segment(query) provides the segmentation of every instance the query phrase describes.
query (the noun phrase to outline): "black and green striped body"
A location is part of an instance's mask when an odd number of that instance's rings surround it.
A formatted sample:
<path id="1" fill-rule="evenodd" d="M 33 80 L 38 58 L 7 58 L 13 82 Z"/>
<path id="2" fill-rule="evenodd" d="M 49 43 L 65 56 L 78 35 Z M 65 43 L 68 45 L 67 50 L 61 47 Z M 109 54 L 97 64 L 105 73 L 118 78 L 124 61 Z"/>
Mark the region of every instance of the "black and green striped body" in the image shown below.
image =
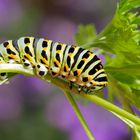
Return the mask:
<path id="1" fill-rule="evenodd" d="M 107 76 L 105 73 L 100 59 L 92 52 L 76 46 L 64 44 L 41 38 L 39 39 L 32 37 L 22 37 L 15 41 L 11 41 L 13 40 L 6 41 L 0 45 L 0 64 L 7 63 L 14 63 L 23 64 L 26 68 L 30 69 L 34 69 L 36 75 L 40 77 L 44 77 L 49 72 L 53 77 L 60 76 L 66 79 L 71 82 L 76 83 L 79 87 L 79 91 L 83 88 L 84 88 L 90 91 L 94 91 L 102 88 L 107 85 Z M 2 79 L 6 78 L 6 75 L 2 72 L 0 78 Z"/>

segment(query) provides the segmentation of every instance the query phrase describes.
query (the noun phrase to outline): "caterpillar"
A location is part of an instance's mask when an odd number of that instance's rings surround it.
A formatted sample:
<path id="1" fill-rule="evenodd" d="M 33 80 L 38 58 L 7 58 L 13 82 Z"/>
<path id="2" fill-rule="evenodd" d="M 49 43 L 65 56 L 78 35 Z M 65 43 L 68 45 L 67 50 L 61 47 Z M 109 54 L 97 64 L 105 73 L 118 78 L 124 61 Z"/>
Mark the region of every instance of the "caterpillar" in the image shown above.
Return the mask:
<path id="1" fill-rule="evenodd" d="M 28 37 L 22 37 L 16 40 L 10 40 L 6 41 L 1 44 L 0 45 L 0 64 L 10 63 L 15 64 L 22 64 L 25 68 L 30 69 L 32 68 L 35 72 L 35 75 L 39 77 L 43 77 L 48 73 L 55 77 L 61 76 L 61 77 L 66 79 L 70 84 L 70 88 L 72 88 L 72 84 L 74 83 L 78 86 L 78 90 L 79 92 L 83 89 L 87 89 L 87 92 L 92 92 L 101 89 L 107 85 L 107 76 L 105 72 L 101 63 L 101 61 L 94 53 L 90 51 L 77 46 L 71 45 L 69 45 L 42 38 L 38 38 L 30 37 L 26 36 Z M 4 79 L 7 78 L 7 73 L 0 73 L 0 79 Z"/>

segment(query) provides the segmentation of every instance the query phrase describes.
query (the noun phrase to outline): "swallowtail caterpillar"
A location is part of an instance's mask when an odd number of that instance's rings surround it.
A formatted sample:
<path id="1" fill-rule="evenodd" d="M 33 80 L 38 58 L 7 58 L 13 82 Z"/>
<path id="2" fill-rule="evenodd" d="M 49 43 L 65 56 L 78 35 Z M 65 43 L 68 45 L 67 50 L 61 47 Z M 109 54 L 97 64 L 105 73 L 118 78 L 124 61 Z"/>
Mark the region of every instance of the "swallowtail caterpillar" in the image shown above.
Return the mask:
<path id="1" fill-rule="evenodd" d="M 77 46 L 70 45 L 64 44 L 50 40 L 42 38 L 26 37 L 22 37 L 15 41 L 11 40 L 5 41 L 4 43 L 0 44 L 0 64 L 9 63 L 23 64 L 27 69 L 33 68 L 35 72 L 36 75 L 40 77 L 44 77 L 47 73 L 49 73 L 54 77 L 60 76 L 63 78 L 67 79 L 71 83 L 75 83 L 78 87 L 78 91 L 82 91 L 80 90 L 85 89 L 89 92 L 92 92 L 101 89 L 107 85 L 107 76 L 105 72 L 101 63 L 101 61 L 94 53 L 90 51 Z M 0 79 L 5 80 L 3 79 L 7 78 L 7 73 L 0 73 Z M 70 83 L 70 89 L 72 87 Z"/>

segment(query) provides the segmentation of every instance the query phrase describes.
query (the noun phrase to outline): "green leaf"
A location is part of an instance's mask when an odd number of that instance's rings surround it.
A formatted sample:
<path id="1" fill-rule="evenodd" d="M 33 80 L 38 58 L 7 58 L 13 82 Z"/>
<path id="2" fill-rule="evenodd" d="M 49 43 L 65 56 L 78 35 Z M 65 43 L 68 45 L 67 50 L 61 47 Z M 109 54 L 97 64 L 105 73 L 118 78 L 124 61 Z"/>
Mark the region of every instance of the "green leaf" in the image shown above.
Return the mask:
<path id="1" fill-rule="evenodd" d="M 121 67 L 115 66 L 117 67 L 113 66 L 115 67 L 108 67 L 110 66 L 106 67 L 105 66 L 106 71 L 110 72 L 114 73 L 112 72 L 117 73 L 124 73 L 122 74 L 121 75 L 125 76 L 123 74 L 129 74 L 127 75 L 134 76 L 140 76 L 140 64 L 136 64 L 134 65 L 126 65 L 125 67 L 125 65 Z"/>
<path id="2" fill-rule="evenodd" d="M 121 0 L 119 6 L 119 10 L 121 13 L 125 13 L 135 8 L 138 8 L 140 5 L 140 1 L 138 0 Z"/>
<path id="3" fill-rule="evenodd" d="M 94 42 L 93 41 L 96 36 L 96 31 L 95 27 L 91 24 L 86 25 L 85 26 L 83 25 L 79 25 L 78 30 L 78 31 L 75 36 L 75 39 L 78 45 L 81 46 L 90 42 Z"/>

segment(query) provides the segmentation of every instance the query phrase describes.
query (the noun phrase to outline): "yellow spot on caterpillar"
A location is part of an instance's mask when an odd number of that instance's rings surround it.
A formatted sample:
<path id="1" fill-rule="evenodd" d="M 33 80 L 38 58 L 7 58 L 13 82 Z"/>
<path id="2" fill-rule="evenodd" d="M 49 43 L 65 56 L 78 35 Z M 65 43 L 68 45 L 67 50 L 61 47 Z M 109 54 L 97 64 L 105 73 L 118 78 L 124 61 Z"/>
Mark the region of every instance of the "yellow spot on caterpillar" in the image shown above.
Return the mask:
<path id="1" fill-rule="evenodd" d="M 26 46 L 30 47 L 30 43 L 27 43 Z"/>
<path id="2" fill-rule="evenodd" d="M 9 49 L 10 49 L 10 43 L 9 46 L 8 44 L 6 48 Z"/>
<path id="3" fill-rule="evenodd" d="M 88 59 L 86 58 L 84 58 L 81 60 L 85 61 Z"/>
<path id="4" fill-rule="evenodd" d="M 46 65 L 47 61 L 45 58 L 42 58 L 42 60 Z"/>
<path id="5" fill-rule="evenodd" d="M 58 60 L 55 60 L 55 64 L 56 63 L 59 68 L 60 66 L 60 64 Z"/>
<path id="6" fill-rule="evenodd" d="M 93 55 L 93 53 L 92 52 L 88 52 L 89 55 Z"/>
<path id="7" fill-rule="evenodd" d="M 108 83 L 106 82 L 100 82 L 100 85 L 107 86 Z"/>
<path id="8" fill-rule="evenodd" d="M 10 57 L 15 60 L 19 59 L 18 58 L 16 55 L 10 54 Z"/>
<path id="9" fill-rule="evenodd" d="M 92 85 L 95 86 L 98 84 L 94 81 L 93 83 L 92 81 Z"/>
<path id="10" fill-rule="evenodd" d="M 47 47 L 44 47 L 43 50 L 46 51 L 47 49 Z"/>
<path id="11" fill-rule="evenodd" d="M 77 76 L 81 76 L 80 75 L 82 71 L 79 69 L 77 71 Z"/>
<path id="12" fill-rule="evenodd" d="M 66 72 L 68 72 L 69 68 L 67 64 L 65 64 L 64 67 Z"/>
<path id="13" fill-rule="evenodd" d="M 26 56 L 28 60 L 32 63 L 34 59 L 28 54 L 24 55 Z"/>
<path id="14" fill-rule="evenodd" d="M 92 76 L 88 76 L 88 80 L 91 81 L 92 81 L 93 77 Z"/>
<path id="15" fill-rule="evenodd" d="M 44 41 L 48 42 L 49 40 L 46 38 Z"/>
<path id="16" fill-rule="evenodd" d="M 73 53 L 69 53 L 69 56 L 72 57 L 73 57 Z"/>
<path id="17" fill-rule="evenodd" d="M 60 54 L 61 54 L 61 51 L 63 50 L 57 50 L 56 52 Z"/>

